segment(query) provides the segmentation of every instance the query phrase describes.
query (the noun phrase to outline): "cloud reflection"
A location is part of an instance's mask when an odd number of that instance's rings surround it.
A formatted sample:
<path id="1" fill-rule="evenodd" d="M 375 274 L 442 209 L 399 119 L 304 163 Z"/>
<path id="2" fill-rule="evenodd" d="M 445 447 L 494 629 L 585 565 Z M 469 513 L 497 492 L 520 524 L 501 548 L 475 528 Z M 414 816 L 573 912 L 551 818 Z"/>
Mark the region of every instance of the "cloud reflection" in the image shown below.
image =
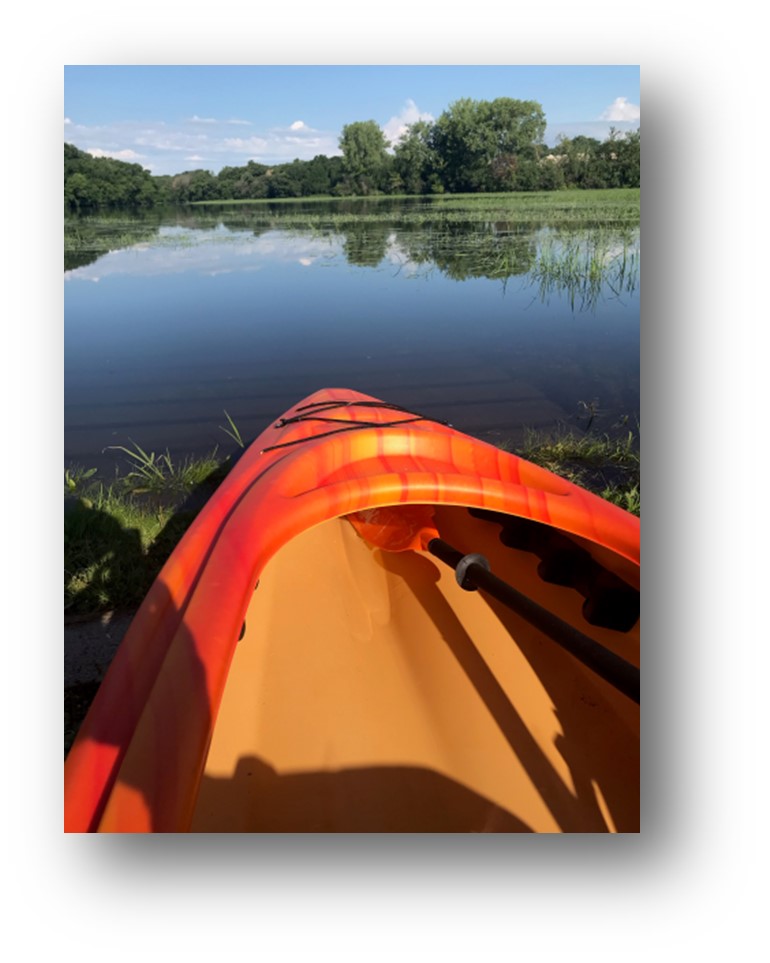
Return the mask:
<path id="1" fill-rule="evenodd" d="M 148 277 L 191 272 L 210 277 L 225 273 L 260 271 L 272 263 L 297 264 L 308 267 L 319 261 L 343 257 L 343 238 L 339 236 L 314 237 L 297 235 L 279 231 L 269 231 L 259 236 L 249 232 L 234 232 L 220 227 L 209 231 L 189 231 L 183 228 L 161 228 L 155 241 L 143 241 L 129 247 L 108 252 L 92 263 L 66 271 L 64 276 L 67 281 L 94 281 L 117 276 Z"/>

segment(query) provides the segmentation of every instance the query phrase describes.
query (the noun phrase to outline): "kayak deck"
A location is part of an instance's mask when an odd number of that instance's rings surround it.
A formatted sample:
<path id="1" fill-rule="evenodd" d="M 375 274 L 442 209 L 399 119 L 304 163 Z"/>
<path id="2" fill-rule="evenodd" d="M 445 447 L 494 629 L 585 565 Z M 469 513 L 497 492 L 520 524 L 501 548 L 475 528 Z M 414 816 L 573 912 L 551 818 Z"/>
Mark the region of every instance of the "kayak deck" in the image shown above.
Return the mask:
<path id="1" fill-rule="evenodd" d="M 309 529 L 283 546 L 265 567 L 251 601 L 224 688 L 190 829 L 202 832 L 636 832 L 639 827 L 639 708 L 514 614 L 478 592 L 462 591 L 452 571 L 425 553 L 380 551 L 368 545 L 345 519 L 333 519 Z M 639 665 L 638 623 L 628 632 L 589 625 L 582 616 L 583 597 L 573 588 L 546 583 L 538 576 L 538 555 L 501 543 L 500 526 L 457 507 L 438 507 L 435 521 L 443 537 L 464 552 L 483 552 L 498 575 L 627 660 Z M 639 577 L 636 566 L 593 546 L 590 554 L 632 584 Z"/>

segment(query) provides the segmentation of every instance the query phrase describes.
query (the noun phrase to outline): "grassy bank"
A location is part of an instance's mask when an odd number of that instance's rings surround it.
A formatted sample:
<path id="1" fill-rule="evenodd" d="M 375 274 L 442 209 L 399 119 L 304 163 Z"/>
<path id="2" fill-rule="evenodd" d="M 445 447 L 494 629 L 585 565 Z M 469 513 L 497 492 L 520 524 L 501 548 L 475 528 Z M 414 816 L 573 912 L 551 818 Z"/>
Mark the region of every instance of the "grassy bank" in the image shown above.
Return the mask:
<path id="1" fill-rule="evenodd" d="M 216 453 L 197 459 L 188 458 L 174 462 L 168 454 L 147 453 L 138 447 L 134 450 L 123 449 L 130 466 L 125 474 L 108 483 L 96 478 L 94 469 L 68 468 L 64 477 L 64 616 L 79 619 L 96 617 L 107 612 L 132 610 L 139 604 L 162 566 L 205 502 L 215 490 L 230 468 L 230 461 L 217 459 Z"/>

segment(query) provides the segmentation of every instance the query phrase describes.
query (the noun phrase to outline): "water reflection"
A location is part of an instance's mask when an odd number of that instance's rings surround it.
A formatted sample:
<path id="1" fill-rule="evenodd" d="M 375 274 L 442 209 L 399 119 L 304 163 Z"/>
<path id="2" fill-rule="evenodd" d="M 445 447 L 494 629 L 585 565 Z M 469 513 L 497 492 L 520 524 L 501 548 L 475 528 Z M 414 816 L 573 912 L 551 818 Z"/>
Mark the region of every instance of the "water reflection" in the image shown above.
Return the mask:
<path id="1" fill-rule="evenodd" d="M 95 228 L 81 230 L 82 248 L 73 237 L 65 248 L 65 275 L 91 280 L 116 271 L 146 274 L 159 269 L 164 271 L 207 270 L 209 274 L 238 270 L 256 270 L 253 260 L 268 257 L 307 264 L 319 258 L 343 256 L 349 265 L 377 268 L 386 260 L 414 274 L 419 269 L 437 270 L 452 280 L 462 281 L 474 278 L 501 280 L 529 275 L 543 301 L 559 292 L 567 295 L 573 310 L 594 307 L 602 295 L 618 297 L 635 291 L 639 278 L 639 229 L 590 229 L 556 232 L 551 228 L 500 222 L 480 224 L 447 224 L 426 228 L 398 228 L 384 221 L 349 223 L 343 230 L 283 231 L 269 227 L 246 226 L 243 219 L 206 228 L 179 225 L 150 227 L 139 233 L 124 231 L 110 235 Z M 110 257 L 120 250 L 150 251 L 143 260 L 113 257 L 109 265 L 100 262 L 100 271 L 76 271 Z M 99 251 L 109 236 L 108 250 Z"/>
<path id="2" fill-rule="evenodd" d="M 563 228 L 532 217 L 524 223 L 493 216 L 455 216 L 444 208 L 430 216 L 429 202 L 403 207 L 374 203 L 354 216 L 340 207 L 303 212 L 293 205 L 286 216 L 247 207 L 206 213 L 179 212 L 154 219 L 69 223 L 65 249 L 65 462 L 114 467 L 117 456 L 107 446 L 132 442 L 181 455 L 228 449 L 219 428 L 225 408 L 249 438 L 299 399 L 325 385 L 354 388 L 453 422 L 457 427 L 495 442 L 522 440 L 527 426 L 550 430 L 559 422 L 577 424 L 580 400 L 598 398 L 603 416 L 593 427 L 600 431 L 624 416 L 636 417 L 639 406 L 639 231 L 635 224 L 570 224 Z"/>

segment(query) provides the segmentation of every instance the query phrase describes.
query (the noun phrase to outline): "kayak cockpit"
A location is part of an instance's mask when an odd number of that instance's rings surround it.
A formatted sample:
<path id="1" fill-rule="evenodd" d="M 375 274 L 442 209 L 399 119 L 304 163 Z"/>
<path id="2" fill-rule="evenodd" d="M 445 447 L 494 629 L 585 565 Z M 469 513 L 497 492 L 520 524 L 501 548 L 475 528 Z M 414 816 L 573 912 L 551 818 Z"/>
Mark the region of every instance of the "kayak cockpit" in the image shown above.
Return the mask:
<path id="1" fill-rule="evenodd" d="M 633 832 L 639 829 L 639 707 L 513 613 L 479 592 L 462 591 L 451 570 L 424 552 L 386 552 L 370 546 L 345 519 L 331 519 L 304 532 L 283 546 L 265 567 L 251 601 L 228 674 L 196 800 L 191 829 L 204 832 L 487 832 Z M 627 660 L 639 665 L 639 622 L 624 630 L 588 624 L 584 588 L 544 581 L 543 560 L 531 544 L 506 544 L 500 519 L 475 516 L 465 508 L 438 507 L 435 520 L 442 536 L 464 551 L 483 552 L 498 573 L 522 591 Z M 613 578 L 638 590 L 638 567 L 611 553 L 574 539 L 575 550 L 590 554 L 598 579 Z"/>

